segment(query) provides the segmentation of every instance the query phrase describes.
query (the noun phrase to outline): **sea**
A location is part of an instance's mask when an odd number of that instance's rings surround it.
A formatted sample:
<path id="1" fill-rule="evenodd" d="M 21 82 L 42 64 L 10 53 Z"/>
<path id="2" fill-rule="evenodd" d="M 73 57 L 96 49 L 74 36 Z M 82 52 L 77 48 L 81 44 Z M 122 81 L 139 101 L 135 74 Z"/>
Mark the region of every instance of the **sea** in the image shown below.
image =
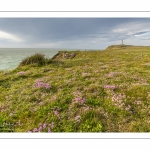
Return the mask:
<path id="1" fill-rule="evenodd" d="M 57 49 L 43 48 L 0 48 L 0 70 L 12 70 L 16 68 L 20 63 L 23 59 L 34 54 L 39 53 L 44 55 L 46 59 L 47 58 L 52 58 L 55 54 L 59 53 L 57 52 L 62 50 L 61 49 Z"/>

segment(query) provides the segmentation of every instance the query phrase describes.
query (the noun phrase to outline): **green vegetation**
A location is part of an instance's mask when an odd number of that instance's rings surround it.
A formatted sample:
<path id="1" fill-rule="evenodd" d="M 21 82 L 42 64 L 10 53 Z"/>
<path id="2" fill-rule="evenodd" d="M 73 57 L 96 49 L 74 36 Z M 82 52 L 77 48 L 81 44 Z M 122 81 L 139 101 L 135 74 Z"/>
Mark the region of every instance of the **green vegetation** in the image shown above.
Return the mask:
<path id="1" fill-rule="evenodd" d="M 59 52 L 56 56 L 49 60 L 38 54 L 25 59 L 21 63 L 18 68 L 10 71 L 0 71 L 0 132 L 40 132 L 119 132 L 150 132 L 150 47 L 121 46 L 115 49 L 113 45 L 113 49 L 110 47 L 103 51 L 89 51 Z"/>
<path id="2" fill-rule="evenodd" d="M 46 62 L 46 58 L 45 60 L 44 55 L 40 54 L 36 53 L 38 54 L 31 55 L 33 56 L 28 57 L 23 60 L 22 61 L 19 66 L 23 66 L 33 64 L 38 64 L 40 66 L 45 64 Z"/>

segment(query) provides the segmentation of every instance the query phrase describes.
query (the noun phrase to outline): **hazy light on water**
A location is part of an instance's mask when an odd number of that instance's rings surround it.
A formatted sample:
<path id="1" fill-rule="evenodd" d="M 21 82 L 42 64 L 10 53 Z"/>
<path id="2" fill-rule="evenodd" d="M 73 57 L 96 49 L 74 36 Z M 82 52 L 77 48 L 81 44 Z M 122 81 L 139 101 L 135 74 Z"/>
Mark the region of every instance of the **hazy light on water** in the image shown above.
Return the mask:
<path id="1" fill-rule="evenodd" d="M 0 51 L 0 70 L 8 70 L 15 69 L 23 59 L 36 53 L 40 53 L 44 55 L 45 55 L 46 58 L 50 58 L 54 56 L 59 50 L 57 49 L 37 49 L 29 48 L 23 49 L 23 48 L 18 49 L 12 48 L 13 49 L 9 48 L 1 48 Z"/>

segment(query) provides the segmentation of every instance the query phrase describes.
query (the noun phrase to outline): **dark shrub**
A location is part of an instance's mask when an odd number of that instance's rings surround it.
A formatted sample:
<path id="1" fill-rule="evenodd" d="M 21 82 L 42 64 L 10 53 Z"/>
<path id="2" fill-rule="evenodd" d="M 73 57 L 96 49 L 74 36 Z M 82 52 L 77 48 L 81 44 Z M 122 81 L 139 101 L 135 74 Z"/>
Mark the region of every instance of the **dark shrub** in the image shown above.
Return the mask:
<path id="1" fill-rule="evenodd" d="M 24 59 L 22 61 L 19 66 L 23 66 L 32 64 L 36 64 L 35 63 L 39 65 L 40 66 L 45 64 L 46 63 L 45 59 L 46 60 L 44 57 L 44 55 L 40 54 L 36 53 L 38 54 L 35 54 Z"/>

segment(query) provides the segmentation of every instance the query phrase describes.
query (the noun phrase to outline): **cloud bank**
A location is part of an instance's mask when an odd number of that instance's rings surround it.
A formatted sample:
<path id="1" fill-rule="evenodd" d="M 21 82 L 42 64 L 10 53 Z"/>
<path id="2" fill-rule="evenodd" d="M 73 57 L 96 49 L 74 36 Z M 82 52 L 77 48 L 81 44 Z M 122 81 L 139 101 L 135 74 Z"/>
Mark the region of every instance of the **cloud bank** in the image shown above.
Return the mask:
<path id="1" fill-rule="evenodd" d="M 149 45 L 150 41 L 150 18 L 0 18 L 0 47 L 7 47 L 38 48 L 55 48 L 78 49 L 103 49 L 112 44 L 121 44 L 121 40 L 123 39 L 125 44 L 138 45 Z"/>

